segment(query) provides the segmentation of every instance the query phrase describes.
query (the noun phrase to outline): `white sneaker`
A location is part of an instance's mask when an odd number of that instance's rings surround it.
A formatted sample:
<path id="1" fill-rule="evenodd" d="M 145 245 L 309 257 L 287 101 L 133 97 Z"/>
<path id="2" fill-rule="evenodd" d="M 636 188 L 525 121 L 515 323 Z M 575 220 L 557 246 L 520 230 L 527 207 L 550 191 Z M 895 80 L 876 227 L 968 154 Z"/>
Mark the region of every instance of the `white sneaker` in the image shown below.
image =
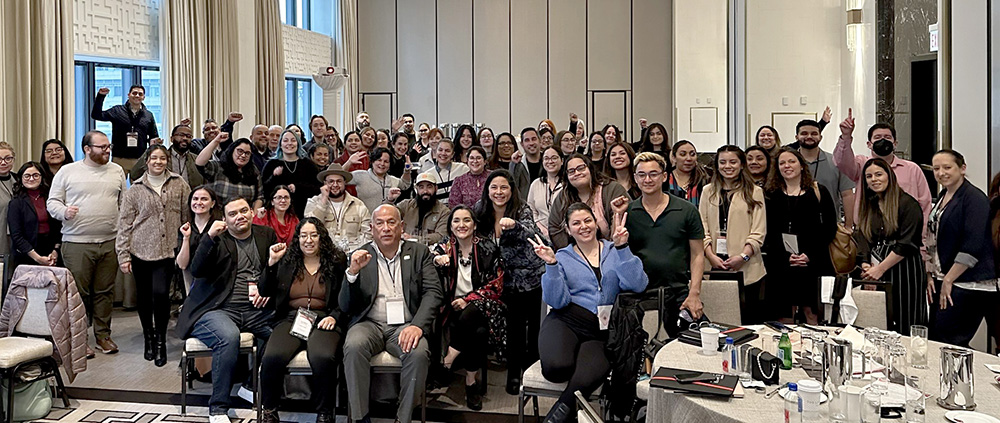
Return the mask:
<path id="1" fill-rule="evenodd" d="M 209 418 L 209 423 L 231 423 L 231 421 L 228 415 L 210 415 Z"/>
<path id="2" fill-rule="evenodd" d="M 252 391 L 241 385 L 237 393 L 239 397 L 252 404 L 254 404 L 254 395 Z M 210 423 L 215 423 L 214 421 Z"/>

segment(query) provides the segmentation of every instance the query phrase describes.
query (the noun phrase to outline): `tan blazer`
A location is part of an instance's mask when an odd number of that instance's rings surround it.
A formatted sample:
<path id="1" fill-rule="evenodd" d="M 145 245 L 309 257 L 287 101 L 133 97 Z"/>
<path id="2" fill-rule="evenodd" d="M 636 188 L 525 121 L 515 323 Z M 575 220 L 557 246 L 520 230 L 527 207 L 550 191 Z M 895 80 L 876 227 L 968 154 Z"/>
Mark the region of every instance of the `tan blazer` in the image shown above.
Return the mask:
<path id="1" fill-rule="evenodd" d="M 761 255 L 761 248 L 766 235 L 766 218 L 763 189 L 754 185 L 753 190 L 753 199 L 759 201 L 759 205 L 751 212 L 748 205 L 739 193 L 733 195 L 728 218 L 727 245 L 727 252 L 730 257 L 740 256 L 745 245 L 750 245 L 753 251 L 750 260 L 739 269 L 744 273 L 744 280 L 747 285 L 755 283 L 761 279 L 766 274 Z M 721 198 L 715 198 L 716 188 L 713 183 L 704 187 L 699 207 L 700 214 L 705 232 L 704 244 L 706 249 L 714 249 L 715 243 L 720 234 L 719 215 Z M 706 271 L 712 266 L 706 258 Z"/>

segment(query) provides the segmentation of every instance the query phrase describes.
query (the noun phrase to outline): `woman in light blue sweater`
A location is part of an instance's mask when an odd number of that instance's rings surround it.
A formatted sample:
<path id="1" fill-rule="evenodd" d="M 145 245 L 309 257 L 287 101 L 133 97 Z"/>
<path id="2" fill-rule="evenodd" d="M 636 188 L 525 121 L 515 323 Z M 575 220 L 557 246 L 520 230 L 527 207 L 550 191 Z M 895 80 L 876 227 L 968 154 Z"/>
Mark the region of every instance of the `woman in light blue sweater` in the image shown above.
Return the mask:
<path id="1" fill-rule="evenodd" d="M 600 386 L 610 370 L 610 364 L 604 352 L 611 309 L 620 291 L 642 292 L 649 283 L 640 260 L 628 248 L 628 232 L 625 228 L 626 215 L 615 216 L 612 237 L 613 242 L 601 239 L 594 214 L 586 204 L 578 202 L 569 206 L 565 219 L 567 232 L 571 237 L 570 245 L 555 252 L 538 238 L 531 242 L 535 252 L 546 264 L 546 270 L 542 277 L 543 299 L 552 309 L 543 322 L 539 336 L 539 351 L 543 377 L 555 383 L 568 382 L 567 387 L 546 417 L 545 422 L 562 422 L 575 415 L 575 390 L 587 396 Z"/>

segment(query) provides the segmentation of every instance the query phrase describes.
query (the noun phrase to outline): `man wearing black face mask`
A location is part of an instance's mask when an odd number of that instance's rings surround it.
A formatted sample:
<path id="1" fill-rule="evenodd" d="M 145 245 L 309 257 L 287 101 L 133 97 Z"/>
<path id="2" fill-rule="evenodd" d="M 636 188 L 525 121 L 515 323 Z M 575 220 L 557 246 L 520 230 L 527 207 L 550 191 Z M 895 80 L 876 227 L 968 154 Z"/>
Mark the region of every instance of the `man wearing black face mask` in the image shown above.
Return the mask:
<path id="1" fill-rule="evenodd" d="M 436 244 L 447 236 L 447 223 L 450 212 L 447 206 L 435 198 L 438 180 L 434 172 L 426 172 L 417 176 L 415 187 L 416 198 L 404 200 L 398 204 L 404 225 L 402 238 L 410 240 L 414 239 L 423 244 Z"/>
<path id="2" fill-rule="evenodd" d="M 899 185 L 905 192 L 917 200 L 923 212 L 925 223 L 931 208 L 931 195 L 928 184 L 923 172 L 917 164 L 911 161 L 896 157 L 895 150 L 898 145 L 895 128 L 887 123 L 875 123 L 868 131 L 868 146 L 873 156 L 855 155 L 852 148 L 853 134 L 855 123 L 851 108 L 847 117 L 840 125 L 841 134 L 833 154 L 838 169 L 849 178 L 857 183 L 862 176 L 863 165 L 870 159 L 874 157 L 881 158 L 890 164 Z"/>
<path id="3" fill-rule="evenodd" d="M 796 142 L 799 146 L 799 151 L 807 163 L 810 171 L 816 181 L 828 189 L 835 204 L 835 210 L 839 212 L 843 209 L 844 226 L 849 229 L 853 227 L 855 204 L 855 195 L 853 191 L 855 183 L 837 169 L 831 154 L 820 149 L 819 145 L 822 139 L 820 123 L 813 120 L 803 120 L 796 125 Z"/>
<path id="4" fill-rule="evenodd" d="M 170 171 L 178 174 L 187 181 L 190 187 L 196 187 L 204 183 L 204 178 L 197 168 L 195 162 L 198 155 L 191 150 L 193 131 L 190 125 L 190 119 L 184 119 L 180 124 L 174 127 L 171 133 L 169 151 L 171 152 Z M 147 168 L 146 161 L 149 153 L 148 149 L 137 161 L 129 173 L 131 180 L 135 181 L 144 174 Z"/>

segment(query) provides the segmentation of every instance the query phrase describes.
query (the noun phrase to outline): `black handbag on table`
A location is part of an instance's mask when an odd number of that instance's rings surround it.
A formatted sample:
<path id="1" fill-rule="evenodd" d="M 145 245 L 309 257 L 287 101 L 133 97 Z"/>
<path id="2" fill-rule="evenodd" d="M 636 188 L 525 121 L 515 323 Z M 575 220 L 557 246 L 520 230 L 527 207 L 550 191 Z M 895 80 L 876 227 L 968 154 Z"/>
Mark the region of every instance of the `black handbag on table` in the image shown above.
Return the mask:
<path id="1" fill-rule="evenodd" d="M 763 351 L 759 348 L 754 347 L 749 349 L 747 358 L 751 364 L 751 374 L 753 379 L 761 381 L 768 385 L 775 385 L 779 383 L 779 375 L 782 361 L 771 353 Z"/>

